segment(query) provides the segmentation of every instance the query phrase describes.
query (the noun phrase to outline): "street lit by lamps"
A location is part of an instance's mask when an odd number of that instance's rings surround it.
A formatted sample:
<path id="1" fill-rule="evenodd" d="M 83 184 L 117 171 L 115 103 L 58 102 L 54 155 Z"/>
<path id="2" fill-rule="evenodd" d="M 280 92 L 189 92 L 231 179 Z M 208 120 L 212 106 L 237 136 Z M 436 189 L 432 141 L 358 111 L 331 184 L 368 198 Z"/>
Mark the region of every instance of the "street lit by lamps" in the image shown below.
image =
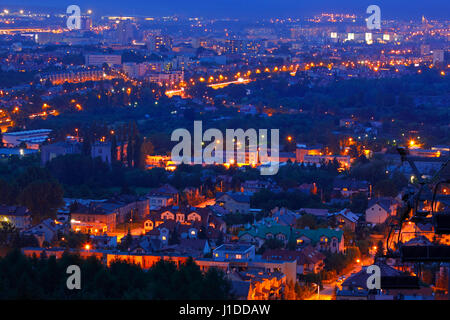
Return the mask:
<path id="1" fill-rule="evenodd" d="M 314 283 L 312 284 L 317 286 L 317 289 L 318 299 L 316 300 L 320 300 L 320 285 L 318 283 Z"/>

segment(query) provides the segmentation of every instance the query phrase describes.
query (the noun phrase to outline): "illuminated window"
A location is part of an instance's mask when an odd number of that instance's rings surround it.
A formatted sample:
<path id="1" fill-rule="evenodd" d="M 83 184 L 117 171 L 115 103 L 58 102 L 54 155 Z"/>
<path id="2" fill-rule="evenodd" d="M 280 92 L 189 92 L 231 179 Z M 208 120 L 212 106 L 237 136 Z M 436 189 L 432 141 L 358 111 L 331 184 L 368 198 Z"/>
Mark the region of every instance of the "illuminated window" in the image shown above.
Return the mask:
<path id="1" fill-rule="evenodd" d="M 337 33 L 335 32 L 331 32 L 331 38 L 336 39 L 337 37 Z"/>
<path id="2" fill-rule="evenodd" d="M 242 256 L 238 254 L 236 255 L 236 259 L 242 259 Z"/>

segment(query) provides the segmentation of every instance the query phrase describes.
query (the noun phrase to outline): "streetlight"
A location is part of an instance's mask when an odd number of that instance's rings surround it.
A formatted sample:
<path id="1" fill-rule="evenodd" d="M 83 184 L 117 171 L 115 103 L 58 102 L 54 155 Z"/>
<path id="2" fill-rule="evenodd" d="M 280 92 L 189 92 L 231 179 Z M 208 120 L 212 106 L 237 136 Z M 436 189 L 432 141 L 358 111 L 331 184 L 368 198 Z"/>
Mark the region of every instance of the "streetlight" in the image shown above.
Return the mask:
<path id="1" fill-rule="evenodd" d="M 317 283 L 311 283 L 316 286 L 317 286 L 317 290 L 318 298 L 317 300 L 320 300 L 320 285 Z"/>

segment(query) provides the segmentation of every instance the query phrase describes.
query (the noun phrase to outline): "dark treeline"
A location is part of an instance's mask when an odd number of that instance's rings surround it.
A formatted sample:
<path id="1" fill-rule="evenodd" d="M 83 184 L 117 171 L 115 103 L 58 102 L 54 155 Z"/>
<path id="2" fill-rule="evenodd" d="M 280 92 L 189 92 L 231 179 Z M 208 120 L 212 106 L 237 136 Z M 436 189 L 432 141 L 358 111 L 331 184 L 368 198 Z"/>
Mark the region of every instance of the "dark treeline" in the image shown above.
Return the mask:
<path id="1" fill-rule="evenodd" d="M 14 157 L 6 161 L 0 162 L 0 204 L 5 205 L 21 205 L 27 207 L 33 214 L 33 218 L 34 222 L 38 222 L 42 219 L 55 217 L 57 209 L 64 204 L 63 201 L 64 190 L 60 184 L 50 173 L 47 169 L 38 167 L 38 159 L 34 157 L 22 158 Z"/>
<path id="2" fill-rule="evenodd" d="M 276 207 L 284 207 L 293 210 L 297 210 L 301 208 L 307 207 L 311 208 L 319 208 L 323 207 L 320 200 L 320 197 L 316 195 L 309 195 L 297 190 L 292 192 L 283 192 L 277 193 L 264 189 L 254 194 L 251 200 L 252 207 L 262 209 L 268 211 Z"/>
<path id="3" fill-rule="evenodd" d="M 63 197 L 101 199 L 119 194 L 142 194 L 165 183 L 169 183 L 180 190 L 188 187 L 201 188 L 203 194 L 212 197 L 219 187 L 218 175 L 232 176 L 231 189 L 239 192 L 241 184 L 247 180 L 262 179 L 258 168 L 243 168 L 215 166 L 210 167 L 181 165 L 172 173 L 160 168 L 146 170 L 126 166 L 123 162 L 115 161 L 110 165 L 97 158 L 93 159 L 84 153 L 57 157 L 41 168 L 39 158 L 34 156 L 22 158 L 15 157 L 0 162 L 0 204 L 27 206 L 37 219 L 55 216 L 56 211 L 62 204 Z M 358 160 L 350 171 L 339 173 L 337 161 L 318 167 L 311 165 L 288 164 L 281 166 L 277 175 L 269 178 L 280 186 L 282 192 L 272 192 L 267 190 L 254 196 L 252 200 L 252 207 L 269 210 L 277 206 L 298 209 L 304 207 L 323 208 L 323 202 L 330 199 L 334 179 L 339 176 L 360 180 L 365 180 L 372 184 L 374 196 L 395 196 L 408 182 L 401 173 L 386 171 L 387 165 L 384 161 L 377 159 L 368 160 L 364 158 Z M 305 194 L 294 188 L 303 183 L 316 184 L 319 192 L 315 195 Z M 362 203 L 357 196 L 352 204 L 357 212 L 362 212 L 365 208 L 366 203 Z"/>
<path id="4" fill-rule="evenodd" d="M 219 300 L 232 298 L 230 284 L 225 278 L 223 273 L 213 268 L 203 274 L 192 258 L 178 268 L 173 262 L 161 261 L 148 270 L 142 270 L 139 266 L 122 262 L 113 262 L 110 267 L 106 267 L 98 260 L 94 258 L 83 259 L 75 255 L 65 255 L 58 261 L 55 257 L 27 258 L 19 250 L 11 251 L 6 257 L 0 259 L 0 299 L 51 299 L 64 300 L 81 299 L 85 300 L 96 299 L 131 299 L 180 300 L 184 299 L 195 300 L 203 300 L 212 299 Z M 69 265 L 76 265 L 80 267 L 81 273 L 81 290 L 68 290 L 66 283 L 69 276 L 66 272 Z"/>

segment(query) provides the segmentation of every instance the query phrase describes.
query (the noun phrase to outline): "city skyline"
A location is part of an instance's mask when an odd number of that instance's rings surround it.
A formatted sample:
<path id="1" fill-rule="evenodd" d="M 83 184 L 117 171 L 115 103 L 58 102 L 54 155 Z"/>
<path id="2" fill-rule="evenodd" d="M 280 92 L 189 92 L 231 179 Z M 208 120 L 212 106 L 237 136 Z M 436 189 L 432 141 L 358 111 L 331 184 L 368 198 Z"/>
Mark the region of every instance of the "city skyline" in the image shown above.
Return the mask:
<path id="1" fill-rule="evenodd" d="M 270 0 L 257 1 L 253 0 L 242 1 L 234 0 L 219 2 L 213 2 L 205 0 L 197 0 L 190 2 L 179 0 L 167 1 L 141 0 L 134 0 L 131 5 L 122 1 L 114 0 L 110 1 L 104 0 L 98 0 L 94 2 L 82 0 L 64 3 L 54 0 L 45 0 L 38 3 L 28 0 L 19 0 L 12 2 L 5 2 L 3 6 L 39 8 L 51 8 L 51 10 L 63 10 L 72 3 L 78 5 L 84 10 L 92 9 L 102 14 L 164 16 L 176 15 L 183 16 L 195 16 L 211 18 L 249 18 L 253 19 L 260 18 L 272 18 L 303 17 L 323 12 L 332 13 L 350 13 L 362 16 L 366 15 L 366 8 L 370 5 L 375 4 L 381 7 L 383 17 L 387 19 L 420 19 L 422 15 L 434 18 L 446 18 L 446 13 L 450 11 L 450 3 L 444 0 L 422 1 L 415 0 L 411 1 L 404 0 L 394 1 L 369 1 L 347 0 L 338 2 L 330 0 L 322 0 L 311 3 L 307 1 L 284 0 L 277 2 Z"/>
<path id="2" fill-rule="evenodd" d="M 446 2 L 405 1 L 372 3 L 347 0 L 336 4 L 331 1 L 229 1 L 225 2 L 137 1 L 126 3 L 115 0 L 71 3 L 44 0 L 14 2 L 15 6 L 0 6 L 0 300 L 172 300 L 165 315 L 206 317 L 268 314 L 278 316 L 279 311 L 270 309 L 275 300 L 365 300 L 380 304 L 379 300 L 450 300 L 450 24 Z M 210 299 L 223 301 L 214 306 L 198 306 Z M 248 299 L 259 303 L 243 305 Z"/>

